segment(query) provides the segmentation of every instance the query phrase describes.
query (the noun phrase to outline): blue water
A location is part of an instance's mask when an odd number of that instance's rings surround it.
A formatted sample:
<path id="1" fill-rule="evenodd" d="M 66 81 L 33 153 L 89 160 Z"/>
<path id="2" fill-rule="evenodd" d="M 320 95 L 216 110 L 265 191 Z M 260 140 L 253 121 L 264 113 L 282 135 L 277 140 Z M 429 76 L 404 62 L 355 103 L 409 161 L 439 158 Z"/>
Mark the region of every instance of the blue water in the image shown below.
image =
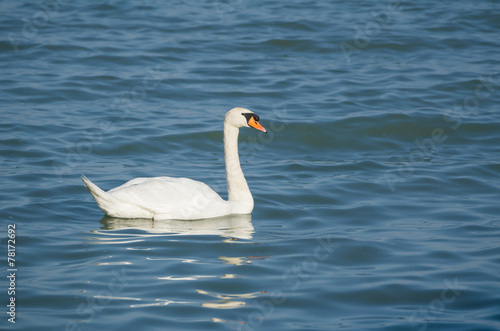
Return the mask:
<path id="1" fill-rule="evenodd" d="M 0 133 L 2 278 L 0 328 L 16 330 L 500 330 L 500 111 L 500 35 L 499 4 L 495 1 L 244 1 L 56 1 L 1 1 L 0 52 Z M 221 129 L 224 113 L 237 105 L 257 112 L 269 134 L 240 130 L 240 160 L 256 203 L 252 215 L 193 221 L 122 220 L 105 218 L 79 180 L 82 173 L 106 190 L 139 176 L 188 177 L 205 182 L 226 197 Z M 8 267 L 8 225 L 15 225 L 15 263 Z M 15 294 L 8 294 L 10 273 L 15 272 Z M 8 315 L 10 298 L 15 298 L 15 319 Z"/>

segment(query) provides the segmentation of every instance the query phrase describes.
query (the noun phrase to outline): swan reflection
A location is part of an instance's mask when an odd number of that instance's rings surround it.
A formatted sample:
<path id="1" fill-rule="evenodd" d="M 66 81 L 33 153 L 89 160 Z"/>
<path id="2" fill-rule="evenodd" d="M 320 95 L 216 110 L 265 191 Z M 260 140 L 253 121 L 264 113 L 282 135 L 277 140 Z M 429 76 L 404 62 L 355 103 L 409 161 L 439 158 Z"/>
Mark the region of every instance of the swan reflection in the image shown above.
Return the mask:
<path id="1" fill-rule="evenodd" d="M 230 238 L 245 239 L 251 239 L 254 232 L 254 228 L 251 221 L 251 215 L 230 215 L 226 216 L 208 219 L 194 220 L 162 220 L 140 219 L 123 219 L 106 216 L 101 220 L 102 228 L 107 231 L 113 231 L 129 229 L 135 229 L 144 231 L 150 234 L 188 235 L 217 235 L 226 238 L 230 241 Z M 106 234 L 101 231 L 92 231 L 95 233 Z M 123 237 L 123 234 L 118 235 Z"/>
<path id="2" fill-rule="evenodd" d="M 194 258 L 188 254 L 184 255 L 170 254 L 167 250 L 155 254 L 153 251 L 150 257 L 148 252 L 133 254 L 131 258 L 145 259 L 138 264 L 153 265 L 161 263 L 170 267 L 160 274 L 149 275 L 145 276 L 153 285 L 158 283 L 167 288 L 175 288 L 184 287 L 191 293 L 191 283 L 198 282 L 201 288 L 193 289 L 199 296 L 195 301 L 178 300 L 174 297 L 169 297 L 169 291 L 154 298 L 137 296 L 114 295 L 110 298 L 123 301 L 132 308 L 158 307 L 182 305 L 187 307 L 198 306 L 210 309 L 237 309 L 247 307 L 249 301 L 260 296 L 266 292 L 236 293 L 231 294 L 208 291 L 202 287 L 211 288 L 213 284 L 220 286 L 237 282 L 243 276 L 231 272 L 240 266 L 249 264 L 256 260 L 265 259 L 269 256 L 231 256 L 231 252 L 224 251 L 226 256 L 221 256 L 220 251 L 208 258 Z M 253 238 L 254 229 L 251 219 L 251 215 L 229 215 L 224 217 L 196 220 L 161 220 L 139 219 L 123 219 L 106 216 L 100 222 L 102 227 L 93 231 L 92 241 L 97 244 L 135 243 L 131 245 L 125 245 L 124 250 L 155 250 L 155 246 L 134 244 L 138 242 L 151 241 L 158 236 L 161 241 L 166 237 L 173 242 L 181 241 L 178 236 L 212 235 L 222 237 L 222 242 L 238 243 L 239 238 L 243 244 Z M 95 265 L 128 267 L 123 264 L 136 264 L 131 262 L 120 260 L 121 254 L 116 257 L 106 255 Z M 212 272 L 214 263 L 220 265 L 219 272 Z M 213 322 L 232 323 L 231 321 L 218 320 L 215 315 Z M 205 270 L 203 265 L 208 264 L 212 265 Z M 189 237 L 185 241 L 189 244 Z M 97 296 L 96 299 L 104 299 Z M 124 248 L 119 246 L 120 251 Z"/>
<path id="3" fill-rule="evenodd" d="M 233 309 L 243 307 L 247 305 L 245 301 L 236 301 L 239 300 L 246 300 L 258 297 L 264 292 L 257 292 L 237 294 L 225 294 L 213 292 L 209 292 L 202 290 L 197 289 L 196 292 L 205 295 L 216 298 L 219 300 L 207 302 L 202 303 L 201 307 L 216 309 Z"/>

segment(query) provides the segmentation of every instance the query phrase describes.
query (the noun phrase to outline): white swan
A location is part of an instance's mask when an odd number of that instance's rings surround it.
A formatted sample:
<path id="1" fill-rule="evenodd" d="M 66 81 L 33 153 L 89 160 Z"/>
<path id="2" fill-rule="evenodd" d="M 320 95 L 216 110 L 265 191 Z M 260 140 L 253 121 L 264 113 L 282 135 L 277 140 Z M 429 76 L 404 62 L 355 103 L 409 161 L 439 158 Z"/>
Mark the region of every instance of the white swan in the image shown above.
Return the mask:
<path id="1" fill-rule="evenodd" d="M 92 195 L 100 209 L 109 216 L 120 218 L 138 218 L 184 220 L 210 218 L 233 214 L 250 214 L 253 209 L 254 202 L 240 165 L 238 150 L 238 136 L 240 127 L 252 127 L 263 132 L 267 132 L 265 128 L 259 124 L 259 116 L 246 108 L 232 108 L 225 116 L 223 129 L 224 137 L 224 151 L 228 196 L 228 201 L 223 200 L 214 190 L 204 183 L 186 178 L 158 177 L 150 178 L 136 178 L 120 186 L 105 192 L 83 175 L 82 179 L 86 187 Z"/>

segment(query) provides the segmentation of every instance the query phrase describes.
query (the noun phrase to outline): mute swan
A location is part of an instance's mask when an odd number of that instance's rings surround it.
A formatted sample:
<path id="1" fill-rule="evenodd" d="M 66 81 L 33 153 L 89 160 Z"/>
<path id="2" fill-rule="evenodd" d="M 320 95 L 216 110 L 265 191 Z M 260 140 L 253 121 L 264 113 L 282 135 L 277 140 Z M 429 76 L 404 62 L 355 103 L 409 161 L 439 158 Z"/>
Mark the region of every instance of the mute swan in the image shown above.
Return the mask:
<path id="1" fill-rule="evenodd" d="M 120 186 L 105 192 L 83 175 L 82 180 L 101 210 L 109 216 L 120 218 L 137 218 L 182 220 L 210 218 L 233 214 L 250 214 L 253 209 L 254 202 L 240 165 L 238 150 L 238 136 L 240 127 L 252 127 L 263 132 L 267 132 L 265 128 L 259 124 L 259 116 L 248 109 L 242 108 L 234 108 L 226 113 L 223 126 L 224 142 L 224 151 L 228 196 L 228 201 L 224 200 L 205 183 L 186 178 L 159 177 L 149 178 L 136 178 Z"/>

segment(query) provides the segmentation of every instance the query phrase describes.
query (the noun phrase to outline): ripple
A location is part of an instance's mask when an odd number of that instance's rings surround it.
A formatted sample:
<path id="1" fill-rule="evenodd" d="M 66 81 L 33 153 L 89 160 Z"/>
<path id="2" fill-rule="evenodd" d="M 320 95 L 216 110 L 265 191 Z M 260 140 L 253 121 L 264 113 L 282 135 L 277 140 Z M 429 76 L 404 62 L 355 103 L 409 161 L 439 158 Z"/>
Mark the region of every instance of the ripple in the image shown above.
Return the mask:
<path id="1" fill-rule="evenodd" d="M 315 1 L 273 2 L 180 0 L 170 3 L 109 2 L 97 3 L 3 1 L 1 7 L 6 14 L 0 25 L 6 39 L 0 42 L 2 116 L 0 120 L 1 215 L 7 224 L 16 224 L 16 260 L 18 264 L 17 323 L 18 330 L 53 330 L 56 324 L 71 330 L 127 328 L 216 330 L 221 329 L 409 329 L 456 330 L 499 329 L 498 282 L 500 211 L 498 204 L 500 160 L 499 137 L 498 15 L 494 1 L 457 2 L 452 6 L 438 2 L 353 2 Z M 168 175 L 198 179 L 226 195 L 221 125 L 223 113 L 236 105 L 256 110 L 269 134 L 240 130 L 240 160 L 256 203 L 252 216 L 183 222 L 105 219 L 78 178 L 82 172 L 107 189 L 137 177 Z"/>

